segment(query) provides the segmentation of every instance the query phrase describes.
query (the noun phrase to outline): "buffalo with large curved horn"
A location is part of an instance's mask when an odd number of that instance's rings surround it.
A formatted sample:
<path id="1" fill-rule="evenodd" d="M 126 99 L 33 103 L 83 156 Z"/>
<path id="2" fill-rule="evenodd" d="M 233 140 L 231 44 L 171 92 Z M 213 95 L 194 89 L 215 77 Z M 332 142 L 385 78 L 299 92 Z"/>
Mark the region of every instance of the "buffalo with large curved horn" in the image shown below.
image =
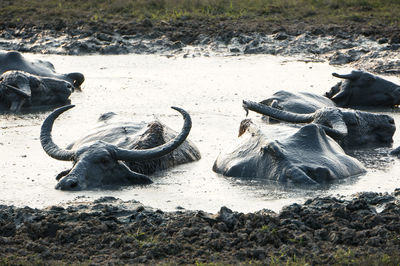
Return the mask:
<path id="1" fill-rule="evenodd" d="M 171 107 L 181 113 L 184 119 L 184 124 L 181 132 L 177 134 L 158 121 L 147 123 L 107 123 L 97 128 L 95 132 L 84 137 L 70 145 L 67 149 L 60 148 L 53 140 L 51 134 L 55 119 L 61 114 L 75 106 L 69 105 L 60 108 L 51 113 L 42 124 L 40 139 L 42 146 L 46 153 L 57 160 L 70 161 L 74 163 L 72 169 L 63 172 L 57 176 L 58 183 L 56 188 L 63 190 L 76 190 L 107 186 L 138 184 L 147 184 L 152 183 L 151 179 L 143 174 L 150 174 L 157 170 L 165 169 L 172 166 L 200 159 L 200 154 L 197 148 L 186 139 L 191 129 L 191 119 L 189 114 L 183 109 L 176 107 Z"/>
<path id="2" fill-rule="evenodd" d="M 334 107 L 327 107 L 319 109 L 310 114 L 300 114 L 277 109 L 258 103 L 250 101 L 243 101 L 243 106 L 246 111 L 251 110 L 278 120 L 291 123 L 315 123 L 320 125 L 328 135 L 335 139 L 342 147 L 347 148 L 371 146 L 387 146 L 392 144 L 395 127 L 394 119 L 388 115 L 378 114 Z"/>

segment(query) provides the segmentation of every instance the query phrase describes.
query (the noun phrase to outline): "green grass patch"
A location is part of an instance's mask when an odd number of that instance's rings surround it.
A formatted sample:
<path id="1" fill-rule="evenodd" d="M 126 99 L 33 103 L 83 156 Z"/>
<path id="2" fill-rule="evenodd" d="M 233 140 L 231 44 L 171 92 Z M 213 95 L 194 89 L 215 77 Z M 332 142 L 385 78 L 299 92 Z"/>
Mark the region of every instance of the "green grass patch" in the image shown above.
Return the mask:
<path id="1" fill-rule="evenodd" d="M 400 26 L 400 1 L 396 0 L 73 0 L 45 0 L 37 1 L 15 0 L 2 0 L 0 4 L 0 20 L 17 22 L 21 21 L 41 23 L 57 19 L 61 19 L 67 22 L 77 20 L 84 21 L 104 21 L 117 22 L 133 20 L 140 20 L 147 18 L 154 20 L 170 20 L 182 18 L 239 18 L 272 21 L 304 21 L 324 23 L 332 23 L 357 22 L 372 24 L 376 23 Z"/>

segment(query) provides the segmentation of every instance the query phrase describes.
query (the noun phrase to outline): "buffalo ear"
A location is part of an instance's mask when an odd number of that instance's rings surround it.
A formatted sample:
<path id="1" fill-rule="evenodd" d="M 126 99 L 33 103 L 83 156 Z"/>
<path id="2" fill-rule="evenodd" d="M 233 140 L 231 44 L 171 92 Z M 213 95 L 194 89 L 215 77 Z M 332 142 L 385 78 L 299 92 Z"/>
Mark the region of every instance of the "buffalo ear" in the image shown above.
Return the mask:
<path id="1" fill-rule="evenodd" d="M 67 175 L 68 175 L 71 170 L 72 169 L 68 169 L 66 170 L 65 170 L 61 172 L 56 176 L 56 180 L 58 181 L 63 177 Z"/>
<path id="2" fill-rule="evenodd" d="M 354 81 L 360 77 L 363 72 L 359 71 L 353 71 L 349 74 L 344 74 L 332 73 L 333 76 L 338 78 L 345 79 L 349 80 Z"/>
<path id="3" fill-rule="evenodd" d="M 131 175 L 128 177 L 129 183 L 133 184 L 144 185 L 153 183 L 153 182 L 148 176 L 131 171 Z"/>
<path id="4" fill-rule="evenodd" d="M 124 175 L 129 184 L 134 185 L 145 185 L 153 183 L 153 181 L 147 176 L 133 171 L 129 169 L 129 168 L 124 162 L 120 161 L 119 164 L 122 170 L 126 172 L 125 173 Z"/>
<path id="5" fill-rule="evenodd" d="M 18 86 L 13 86 L 6 84 L 3 85 L 18 95 L 23 97 L 26 98 L 30 98 L 31 96 L 31 89 L 29 85 L 30 84 L 23 83 L 25 84 L 18 84 Z"/>

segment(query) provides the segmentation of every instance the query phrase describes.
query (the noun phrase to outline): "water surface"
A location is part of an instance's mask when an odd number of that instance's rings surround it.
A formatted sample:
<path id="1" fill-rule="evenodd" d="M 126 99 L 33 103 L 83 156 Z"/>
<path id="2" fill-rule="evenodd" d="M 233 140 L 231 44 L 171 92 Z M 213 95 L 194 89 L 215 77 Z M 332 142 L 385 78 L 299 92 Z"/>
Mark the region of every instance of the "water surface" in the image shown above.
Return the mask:
<path id="1" fill-rule="evenodd" d="M 70 162 L 56 161 L 45 154 L 40 145 L 39 139 L 40 125 L 50 111 L 19 115 L 0 115 L 0 196 L 0 204 L 13 204 L 19 206 L 43 207 L 69 201 L 83 196 L 89 199 L 105 196 L 113 196 L 124 200 L 135 199 L 146 205 L 165 210 L 175 210 L 178 206 L 187 209 L 215 212 L 223 205 L 237 211 L 250 212 L 265 208 L 279 211 L 283 205 L 295 202 L 301 202 L 310 197 L 330 195 L 349 195 L 363 191 L 390 192 L 399 186 L 400 160 L 387 156 L 388 149 L 384 148 L 354 152 L 368 168 L 368 174 L 324 189 L 310 190 L 282 186 L 257 180 L 249 181 L 227 178 L 216 174 L 211 170 L 213 163 L 221 150 L 235 142 L 240 121 L 246 117 L 241 105 L 243 99 L 261 101 L 278 90 L 307 91 L 322 94 L 338 81 L 330 73 L 335 72 L 347 73 L 352 69 L 334 67 L 324 63 L 300 62 L 292 58 L 259 55 L 224 57 L 169 58 L 155 55 L 82 56 L 28 55 L 32 58 L 39 58 L 51 61 L 59 72 L 83 72 L 86 77 L 82 92 L 74 93 L 71 98 L 76 107 L 60 116 L 56 121 L 53 133 L 56 143 L 61 146 L 68 144 L 91 128 L 100 114 L 110 111 L 115 112 L 128 120 L 147 121 L 156 117 L 176 130 L 180 130 L 183 118 L 169 106 L 178 106 L 187 110 L 192 116 L 193 126 L 189 137 L 198 147 L 203 155 L 201 160 L 152 175 L 154 184 L 144 187 L 127 187 L 121 190 L 68 192 L 55 190 L 55 175 L 71 166 Z M 392 110 L 383 111 L 395 117 L 396 124 L 400 126 L 400 115 Z M 396 132 L 394 146 L 400 145 L 400 134 Z M 400 80 L 394 77 L 386 77 L 398 84 Z M 249 114 L 253 119 L 260 119 L 257 114 Z"/>

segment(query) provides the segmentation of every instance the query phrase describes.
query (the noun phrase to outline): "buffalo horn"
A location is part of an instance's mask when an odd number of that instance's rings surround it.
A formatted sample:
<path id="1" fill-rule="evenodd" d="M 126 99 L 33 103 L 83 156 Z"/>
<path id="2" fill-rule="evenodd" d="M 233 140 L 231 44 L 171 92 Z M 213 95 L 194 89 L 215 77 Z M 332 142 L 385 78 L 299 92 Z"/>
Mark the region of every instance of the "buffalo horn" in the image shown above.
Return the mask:
<path id="1" fill-rule="evenodd" d="M 164 144 L 160 146 L 148 149 L 140 150 L 130 150 L 118 148 L 117 147 L 116 154 L 117 159 L 125 161 L 141 161 L 159 158 L 173 151 L 183 143 L 187 137 L 190 131 L 192 125 L 190 115 L 184 110 L 180 108 L 176 107 L 170 107 L 175 110 L 181 113 L 184 119 L 184 124 L 181 131 L 175 138 Z"/>
<path id="2" fill-rule="evenodd" d="M 64 112 L 74 107 L 74 105 L 68 105 L 57 109 L 50 114 L 45 120 L 42 125 L 41 130 L 40 138 L 41 144 L 46 153 L 51 157 L 58 160 L 68 161 L 72 161 L 74 156 L 74 152 L 72 151 L 59 148 L 53 141 L 51 133 L 54 122 L 57 117 Z"/>
<path id="3" fill-rule="evenodd" d="M 251 101 L 243 101 L 243 106 L 246 111 L 251 110 L 264 115 L 274 118 L 274 119 L 286 122 L 297 123 L 309 123 L 313 121 L 314 119 L 314 114 L 299 114 L 286 111 L 274 108 L 271 107 L 266 105 Z"/>
<path id="4" fill-rule="evenodd" d="M 360 75 L 357 75 L 357 74 L 353 72 L 349 74 L 344 74 L 332 73 L 333 76 L 339 78 L 353 80 L 354 80 Z"/>

